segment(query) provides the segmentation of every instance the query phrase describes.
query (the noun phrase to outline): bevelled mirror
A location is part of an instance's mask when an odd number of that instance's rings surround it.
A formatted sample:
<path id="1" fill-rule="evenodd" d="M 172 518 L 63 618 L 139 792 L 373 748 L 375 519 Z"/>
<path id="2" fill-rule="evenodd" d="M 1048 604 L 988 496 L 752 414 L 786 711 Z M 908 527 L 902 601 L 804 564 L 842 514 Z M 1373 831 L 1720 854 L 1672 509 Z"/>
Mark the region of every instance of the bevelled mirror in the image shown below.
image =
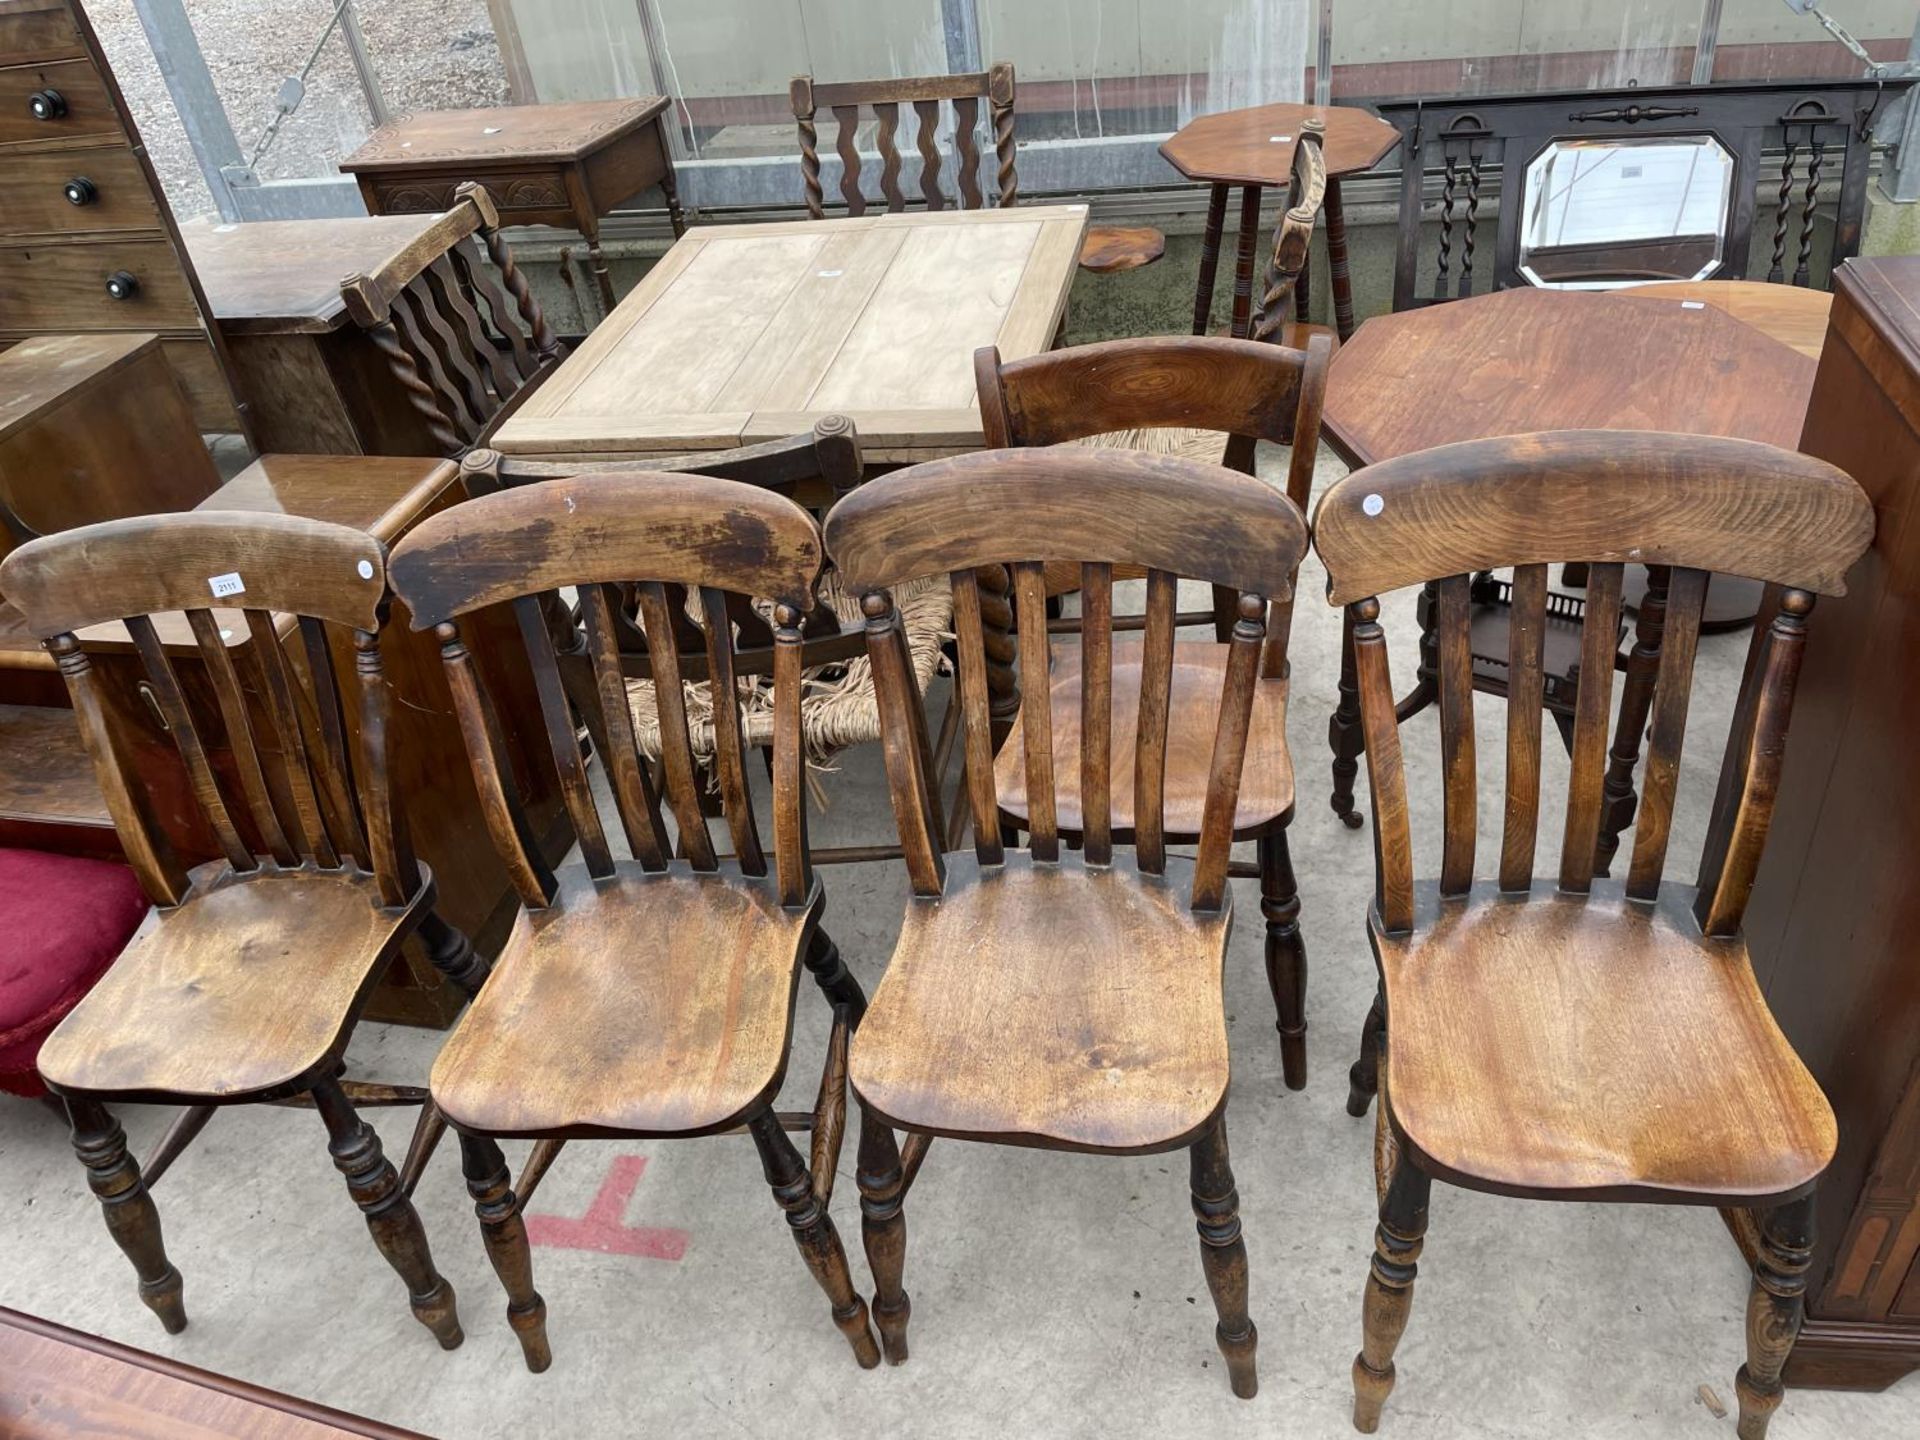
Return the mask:
<path id="1" fill-rule="evenodd" d="M 1541 288 L 1602 289 L 1661 280 L 1700 280 L 1714 275 L 1722 265 L 1735 166 L 1734 158 L 1712 135 L 1701 135 L 1553 140 L 1528 167 L 1525 178 L 1518 270 L 1530 284 Z"/>

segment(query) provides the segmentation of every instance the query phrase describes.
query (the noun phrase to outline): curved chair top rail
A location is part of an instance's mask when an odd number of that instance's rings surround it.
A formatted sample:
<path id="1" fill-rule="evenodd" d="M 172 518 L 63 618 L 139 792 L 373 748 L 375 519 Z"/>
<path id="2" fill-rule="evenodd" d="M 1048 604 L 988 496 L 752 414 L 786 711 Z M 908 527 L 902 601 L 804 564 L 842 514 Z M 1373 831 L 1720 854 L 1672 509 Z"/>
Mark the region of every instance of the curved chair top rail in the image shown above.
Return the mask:
<path id="1" fill-rule="evenodd" d="M 1870 501 L 1849 475 L 1822 461 L 1756 441 L 1659 433 L 1592 430 L 1518 435 L 1464 442 L 1400 456 L 1349 475 L 1324 494 L 1314 514 L 1315 547 L 1327 568 L 1329 602 L 1342 605 L 1428 580 L 1502 567 L 1559 561 L 1620 562 L 1674 566 L 1742 576 L 1823 594 L 1844 595 L 1844 575 L 1873 539 L 1874 517 Z"/>
<path id="2" fill-rule="evenodd" d="M 0 567 L 0 592 L 20 607 L 34 633 L 43 639 L 131 616 L 225 606 L 309 616 L 366 631 L 378 630 L 386 587 L 385 551 L 382 543 L 358 529 L 300 517 L 257 512 L 197 511 L 122 518 L 43 536 L 14 550 Z"/>
<path id="3" fill-rule="evenodd" d="M 750 485 L 712 477 L 635 469 L 584 480 L 555 479 L 483 496 L 430 517 L 395 546 L 389 568 L 394 591 L 408 603 L 415 629 L 425 629 L 486 606 L 563 586 L 646 580 L 767 597 L 802 611 L 812 607 L 814 585 L 824 560 L 819 528 L 808 513 L 788 498 Z"/>
<path id="4" fill-rule="evenodd" d="M 1292 574 L 1307 545 L 1307 528 L 1296 506 L 1261 481 L 1225 468 L 1172 456 L 1101 450 L 1021 449 L 984 451 L 922 463 L 870 481 L 835 506 L 826 523 L 827 546 L 848 585 L 859 593 L 931 574 L 948 573 L 1011 560 L 1097 562 L 1142 566 L 1278 599 L 1290 598 Z"/>
<path id="5" fill-rule="evenodd" d="M 353 320 L 363 328 L 383 324 L 399 293 L 451 247 L 479 231 L 499 229 L 499 216 L 494 200 L 484 185 L 469 181 L 457 187 L 455 203 L 401 250 L 383 262 L 372 274 L 354 274 L 341 281 L 342 298 Z"/>
<path id="6" fill-rule="evenodd" d="M 1308 352 L 1251 340 L 1204 336 L 1161 336 L 1098 342 L 1001 363 L 996 346 L 976 349 L 974 363 L 978 393 L 988 406 L 998 397 L 1008 412 L 1000 428 L 1026 445 L 1048 445 L 1108 432 L 1150 427 L 1179 427 L 1216 430 L 1287 444 L 1291 439 Z"/>

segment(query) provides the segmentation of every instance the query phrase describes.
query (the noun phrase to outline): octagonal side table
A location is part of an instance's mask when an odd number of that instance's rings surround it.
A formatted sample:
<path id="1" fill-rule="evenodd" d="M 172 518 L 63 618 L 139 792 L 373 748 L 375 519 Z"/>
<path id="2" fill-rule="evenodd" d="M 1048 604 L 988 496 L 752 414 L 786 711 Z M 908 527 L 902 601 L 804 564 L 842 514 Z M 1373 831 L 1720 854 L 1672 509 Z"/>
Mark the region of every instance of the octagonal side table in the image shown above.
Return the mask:
<path id="1" fill-rule="evenodd" d="M 1235 185 L 1242 189 L 1233 295 L 1231 335 L 1243 338 L 1250 333 L 1254 269 L 1258 245 L 1261 193 L 1263 188 L 1288 184 L 1297 136 L 1304 120 L 1318 117 L 1326 127 L 1324 149 L 1328 178 L 1324 210 L 1328 258 L 1337 332 L 1343 342 L 1353 333 L 1354 316 L 1340 177 L 1369 170 L 1398 145 L 1397 128 L 1361 108 L 1280 103 L 1217 113 L 1196 118 L 1159 146 L 1161 155 L 1188 179 L 1209 182 L 1211 190 L 1195 300 L 1193 334 L 1205 334 L 1210 316 L 1228 200 Z M 1297 317 L 1305 322 L 1309 289 L 1303 282 L 1296 292 Z"/>

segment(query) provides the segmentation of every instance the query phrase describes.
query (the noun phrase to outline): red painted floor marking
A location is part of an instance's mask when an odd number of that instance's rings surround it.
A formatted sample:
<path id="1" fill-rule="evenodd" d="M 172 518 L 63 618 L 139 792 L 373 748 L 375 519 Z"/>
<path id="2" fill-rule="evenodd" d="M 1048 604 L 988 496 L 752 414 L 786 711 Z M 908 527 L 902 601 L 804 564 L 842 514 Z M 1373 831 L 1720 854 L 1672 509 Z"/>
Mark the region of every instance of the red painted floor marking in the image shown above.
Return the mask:
<path id="1" fill-rule="evenodd" d="M 623 1214 L 649 1162 L 647 1156 L 627 1155 L 615 1157 L 584 1217 L 578 1218 L 536 1214 L 525 1217 L 530 1241 L 535 1246 L 578 1249 L 672 1261 L 682 1260 L 690 1240 L 690 1232 L 683 1229 L 626 1225 Z"/>

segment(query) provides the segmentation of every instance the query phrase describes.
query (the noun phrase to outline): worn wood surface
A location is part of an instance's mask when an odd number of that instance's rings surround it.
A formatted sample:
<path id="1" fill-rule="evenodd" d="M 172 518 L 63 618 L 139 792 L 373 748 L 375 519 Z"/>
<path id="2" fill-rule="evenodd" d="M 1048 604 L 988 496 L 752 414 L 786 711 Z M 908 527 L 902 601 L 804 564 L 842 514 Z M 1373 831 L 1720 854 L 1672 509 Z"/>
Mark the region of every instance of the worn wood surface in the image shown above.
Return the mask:
<path id="1" fill-rule="evenodd" d="M 670 103 L 662 96 L 645 96 L 626 99 L 489 107 L 473 109 L 436 109 L 400 116 L 377 129 L 338 165 L 344 173 L 434 166 L 449 162 L 492 159 L 554 160 L 578 158 L 654 120 Z"/>
<path id="2" fill-rule="evenodd" d="M 1330 490 L 1315 511 L 1315 544 L 1329 568 L 1329 600 L 1342 604 L 1437 577 L 1542 561 L 1586 560 L 1682 566 L 1769 580 L 1832 596 L 1845 593 L 1844 575 L 1874 534 L 1872 509 L 1857 485 L 1834 465 L 1747 440 L 1591 430 L 1471 441 L 1374 465 L 1363 472 L 1366 480 Z"/>
<path id="3" fill-rule="evenodd" d="M 936 1134 L 1106 1152 L 1154 1151 L 1185 1146 L 1210 1123 L 1225 1101 L 1229 1064 L 1220 985 L 1229 913 L 1196 914 L 1185 903 L 1192 862 L 1169 858 L 1165 876 L 1144 875 L 1123 859 L 1107 870 L 1088 867 L 1071 852 L 1052 865 L 1012 852 L 1000 868 L 981 868 L 970 854 L 950 855 L 944 894 L 910 901 L 898 944 L 851 1050 L 851 1079 L 859 1096 L 892 1124 Z M 1125 966 L 1130 983 L 1113 984 L 1114 966 Z"/>
<path id="4" fill-rule="evenodd" d="M 1812 361 L 1718 308 L 1653 307 L 1635 297 L 1522 288 L 1370 320 L 1337 352 L 1330 372 L 1325 415 L 1326 438 L 1349 464 L 1361 467 L 1417 450 L 1490 436 L 1589 428 L 1732 436 L 1792 448 L 1797 442 L 1813 379 Z"/>
<path id="5" fill-rule="evenodd" d="M 396 216 L 338 217 L 316 220 L 225 223 L 204 215 L 181 225 L 181 235 L 199 275 L 213 313 L 228 335 L 324 333 L 339 329 L 349 322 L 339 283 L 349 274 L 372 274 L 418 241 L 437 217 L 417 214 Z"/>
<path id="6" fill-rule="evenodd" d="M 869 481 L 835 508 L 827 524 L 829 551 L 852 589 L 876 589 L 926 575 L 1003 562 L 1010 550 L 1034 560 L 1100 560 L 1186 573 L 1199 566 L 1211 581 L 1281 600 L 1291 594 L 1292 574 L 1305 545 L 1304 527 L 1293 504 L 1256 479 L 1217 467 L 1169 456 L 1064 448 L 990 451 L 935 461 Z M 1045 522 L 1028 533 L 1009 533 L 1007 516 L 1031 509 L 1035 494 L 1046 495 Z"/>
<path id="7" fill-rule="evenodd" d="M 836 220 L 700 228 L 683 238 L 559 369 L 496 433 L 491 443 L 501 451 L 553 458 L 601 453 L 636 456 L 735 446 L 802 432 L 826 413 L 846 413 L 856 422 L 869 460 L 915 460 L 977 448 L 983 443 L 971 372 L 973 350 L 994 343 L 1009 360 L 1040 353 L 1052 342 L 1073 276 L 1086 217 L 1083 205 L 888 215 Z"/>
<path id="8" fill-rule="evenodd" d="M 440 1053 L 432 1079 L 435 1100 L 455 1125 L 498 1136 L 685 1135 L 727 1128 L 770 1101 L 784 1075 L 796 983 L 818 906 L 786 909 L 770 879 L 691 871 L 683 861 L 656 875 L 621 860 L 609 882 L 596 884 L 582 865 L 556 871 L 557 892 L 547 909 L 522 913 L 487 987 Z"/>
<path id="9" fill-rule="evenodd" d="M 1681 305 L 1696 302 L 1715 307 L 1811 359 L 1818 360 L 1825 340 L 1834 297 L 1831 293 L 1806 287 L 1741 280 L 1719 280 L 1695 282 L 1664 282 L 1623 288 L 1613 293 Z"/>
<path id="10" fill-rule="evenodd" d="M 1832 1111 L 1765 1006 L 1741 941 L 1708 939 L 1692 919 L 1690 887 L 1666 885 L 1652 907 L 1626 901 L 1618 884 L 1596 881 L 1591 898 L 1557 892 L 1543 880 L 1528 895 L 1504 896 L 1484 882 L 1460 900 L 1442 901 L 1430 883 L 1416 887 L 1413 935 L 1372 934 L 1387 989 L 1393 1120 L 1431 1173 L 1477 1188 L 1540 1197 L 1680 1201 L 1731 1206 L 1790 1195 L 1811 1186 L 1831 1157 L 1837 1139 Z"/>
<path id="11" fill-rule="evenodd" d="M 411 1432 L 190 1366 L 11 1310 L 0 1310 L 0 1424 L 14 1440 L 70 1440 L 77 1435 L 111 1435 L 124 1440 L 152 1440 L 190 1435 L 197 1440 L 331 1440 L 348 1435 L 375 1440 L 426 1440 Z"/>
<path id="12" fill-rule="evenodd" d="M 124 516 L 191 508 L 220 485 L 218 475 L 195 424 L 186 399 L 157 339 L 150 334 L 36 336 L 0 353 L 0 504 L 25 531 L 42 534 Z M 12 526 L 0 521 L 0 556 L 13 547 Z"/>
<path id="13" fill-rule="evenodd" d="M 1397 129 L 1365 109 L 1348 106 L 1314 106 L 1280 103 L 1223 111 L 1196 117 L 1158 147 L 1163 157 L 1189 179 L 1255 187 L 1286 186 L 1291 174 L 1298 137 L 1306 119 L 1319 119 L 1326 127 L 1324 151 L 1329 175 L 1338 176 L 1371 169 L 1400 143 Z"/>
<path id="14" fill-rule="evenodd" d="M 1094 226 L 1089 229 L 1079 257 L 1080 268 L 1096 274 L 1124 273 L 1155 262 L 1164 254 L 1165 236 L 1159 229 L 1148 226 Z"/>

